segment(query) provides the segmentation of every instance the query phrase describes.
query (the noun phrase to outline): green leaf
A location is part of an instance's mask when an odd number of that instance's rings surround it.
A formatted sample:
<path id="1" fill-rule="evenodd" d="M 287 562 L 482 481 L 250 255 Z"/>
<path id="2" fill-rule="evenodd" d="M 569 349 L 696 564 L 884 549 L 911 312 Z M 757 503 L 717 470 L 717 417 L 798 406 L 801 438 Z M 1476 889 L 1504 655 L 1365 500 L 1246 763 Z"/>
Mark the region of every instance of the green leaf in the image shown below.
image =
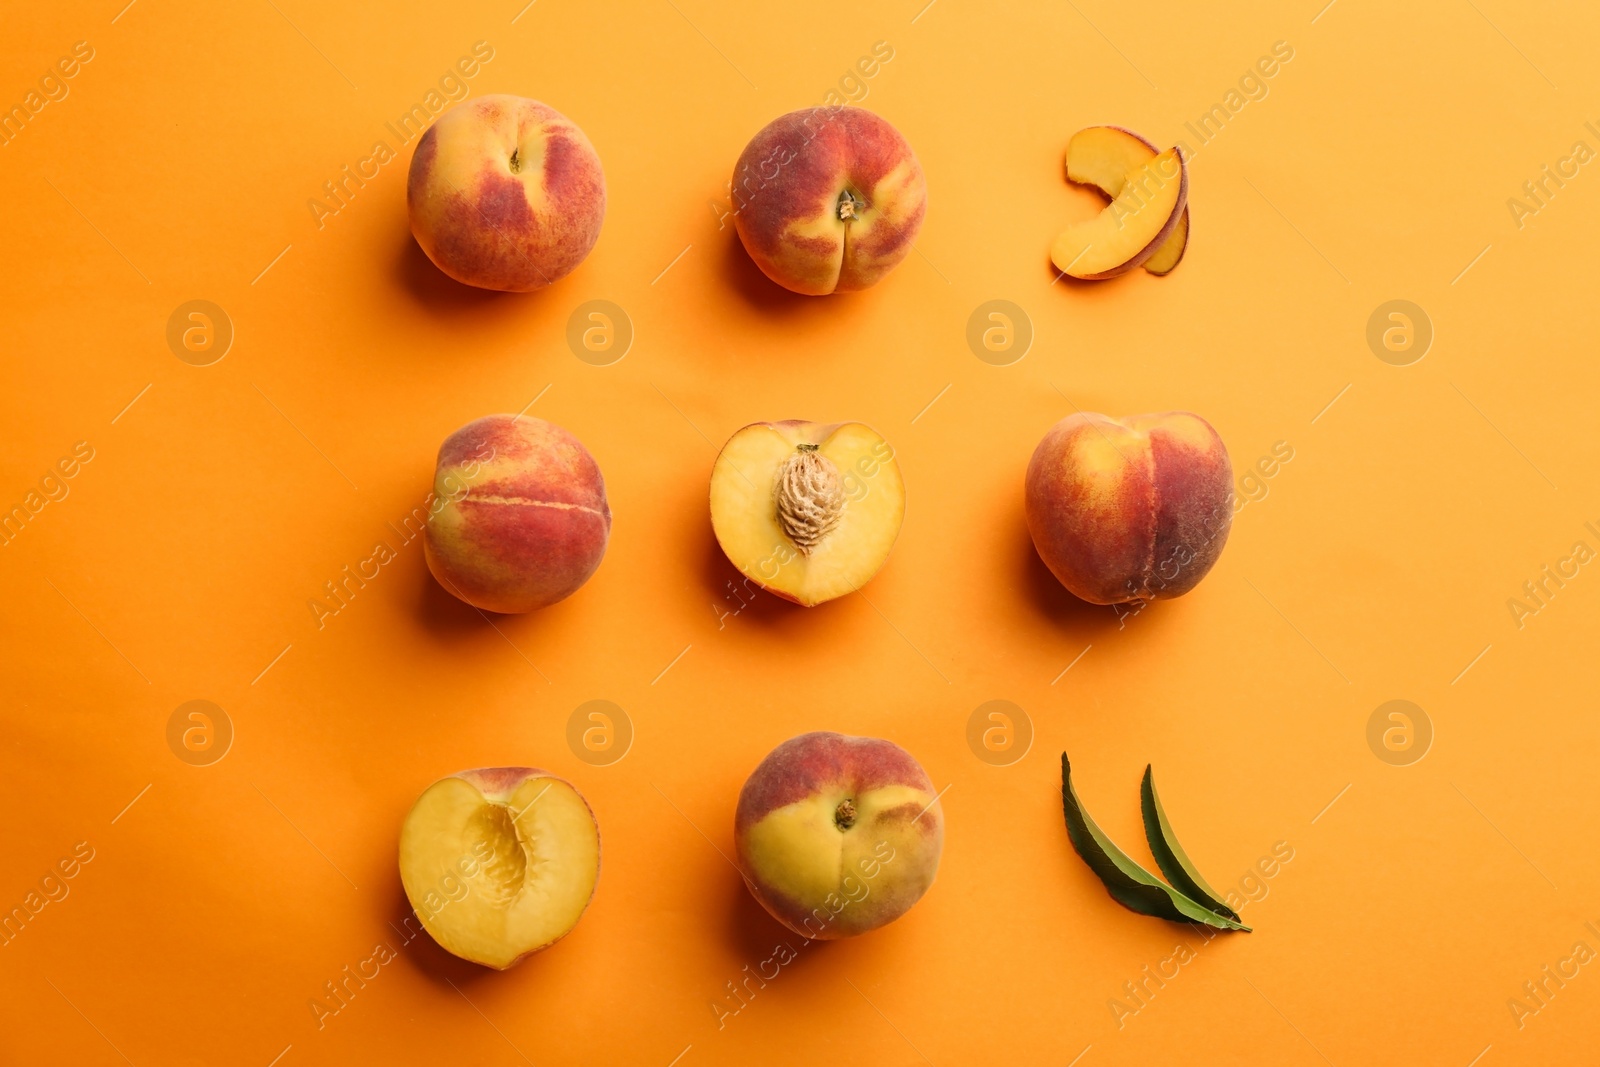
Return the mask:
<path id="1" fill-rule="evenodd" d="M 1208 885 L 1177 840 L 1154 787 L 1152 767 L 1147 765 L 1141 788 L 1141 804 L 1146 835 L 1153 855 L 1161 871 L 1176 889 L 1215 912 L 1237 920 L 1241 917 L 1221 899 L 1221 895 Z"/>
<path id="2" fill-rule="evenodd" d="M 1087 814 L 1072 785 L 1068 754 L 1062 753 L 1062 799 L 1068 831 L 1075 850 L 1105 886 L 1111 897 L 1130 910 L 1174 921 L 1199 923 L 1227 930 L 1250 931 L 1234 918 L 1215 912 L 1164 883 L 1147 871 L 1112 842 Z"/>

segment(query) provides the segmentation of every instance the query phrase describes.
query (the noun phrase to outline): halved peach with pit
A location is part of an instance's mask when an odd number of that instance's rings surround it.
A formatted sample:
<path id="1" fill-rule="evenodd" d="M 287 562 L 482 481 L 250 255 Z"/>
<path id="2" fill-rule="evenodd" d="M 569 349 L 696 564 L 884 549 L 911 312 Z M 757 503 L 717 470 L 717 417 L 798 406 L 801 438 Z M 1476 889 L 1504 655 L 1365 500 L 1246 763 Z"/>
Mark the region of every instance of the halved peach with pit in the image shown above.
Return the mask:
<path id="1" fill-rule="evenodd" d="M 423 792 L 405 819 L 400 838 L 399 867 L 405 892 L 422 925 L 441 946 L 460 957 L 501 971 L 560 939 L 575 927 L 593 895 L 598 879 L 600 848 L 598 824 L 583 796 L 566 780 L 534 767 L 499 767 L 468 770 L 440 779 Z"/>
<path id="2" fill-rule="evenodd" d="M 710 508 L 714 533 L 731 563 L 756 584 L 777 595 L 811 607 L 859 589 L 882 567 L 898 534 L 905 511 L 905 487 L 892 447 L 875 431 L 859 422 L 824 424 L 793 420 L 750 424 L 732 435 L 718 457 L 711 477 Z"/>

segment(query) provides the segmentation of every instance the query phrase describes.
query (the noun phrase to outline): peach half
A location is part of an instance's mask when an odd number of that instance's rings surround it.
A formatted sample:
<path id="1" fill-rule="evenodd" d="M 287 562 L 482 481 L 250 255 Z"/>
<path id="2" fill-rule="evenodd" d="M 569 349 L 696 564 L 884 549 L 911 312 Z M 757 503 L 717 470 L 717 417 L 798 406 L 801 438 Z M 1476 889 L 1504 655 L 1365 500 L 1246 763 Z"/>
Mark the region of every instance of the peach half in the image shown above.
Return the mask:
<path id="1" fill-rule="evenodd" d="M 1059 271 L 1076 278 L 1095 280 L 1119 276 L 1144 264 L 1172 237 L 1187 205 L 1188 184 L 1186 166 L 1177 148 L 1162 152 L 1127 174 L 1124 184 L 1110 203 L 1094 218 L 1067 226 L 1057 237 L 1051 249 L 1051 260 Z"/>
<path id="2" fill-rule="evenodd" d="M 909 254 L 925 214 L 926 192 L 924 175 L 910 146 L 890 123 L 868 110 L 845 106 L 812 107 L 782 116 L 755 134 L 736 163 L 731 188 L 737 234 L 753 261 L 773 282 L 805 296 L 864 289 L 877 282 Z"/>
<path id="3" fill-rule="evenodd" d="M 1061 420 L 1040 441 L 1027 468 L 1025 488 L 1025 518 L 1037 552 L 1058 580 L 1079 599 L 1102 605 L 1180 596 L 1195 587 L 1214 565 L 1228 537 L 1233 510 L 1233 477 L 1228 453 L 1216 431 L 1201 417 L 1184 411 L 1116 418 L 1081 411 Z"/>
<path id="4" fill-rule="evenodd" d="M 407 205 L 412 231 L 420 247 L 439 269 L 459 282 L 486 289 L 522 292 L 541 288 L 571 272 L 587 256 L 598 239 L 606 208 L 605 180 L 599 157 L 583 131 L 559 112 L 540 101 L 496 93 L 461 103 L 444 113 L 422 135 L 413 154 L 407 181 Z"/>
<path id="5" fill-rule="evenodd" d="M 501 613 L 522 613 L 553 604 L 576 592 L 598 568 L 608 543 L 611 516 L 602 475 L 594 458 L 574 435 L 557 425 L 529 416 L 491 415 L 465 425 L 445 440 L 439 451 L 424 544 L 428 568 L 445 589 L 476 608 Z"/>
<path id="6" fill-rule="evenodd" d="M 882 567 L 900 530 L 905 510 L 905 486 L 891 446 L 872 429 L 860 423 L 824 424 L 793 420 L 747 425 L 730 438 L 715 461 L 710 484 L 710 511 L 715 536 L 731 563 L 756 584 L 781 597 L 811 607 L 859 589 Z"/>
<path id="7" fill-rule="evenodd" d="M 469 769 L 436 781 L 422 793 L 404 820 L 399 843 L 399 868 L 405 892 L 422 925 L 443 948 L 464 959 L 502 971 L 566 935 L 576 926 L 594 894 L 600 867 L 600 834 L 593 812 L 577 789 L 564 779 L 533 767 Z"/>
<path id="8" fill-rule="evenodd" d="M 933 883 L 941 856 L 944 830 L 934 785 L 918 762 L 900 746 L 886 740 L 815 731 L 792 738 L 769 753 L 742 787 L 735 818 L 735 845 L 740 869 L 752 894 L 779 922 L 808 939 L 827 940 L 857 935 L 889 923 L 908 911 Z"/>
<path id="9" fill-rule="evenodd" d="M 1079 131 L 1071 138 L 1065 156 L 1067 178 L 1076 183 L 1093 185 L 1108 197 L 1115 198 L 1120 194 L 1130 174 L 1156 157 L 1160 151 L 1152 142 L 1129 130 L 1113 126 L 1093 126 Z M 1155 275 L 1165 275 L 1177 266 L 1185 251 L 1189 227 L 1189 211 L 1186 204 L 1170 237 L 1143 264 L 1144 270 Z"/>

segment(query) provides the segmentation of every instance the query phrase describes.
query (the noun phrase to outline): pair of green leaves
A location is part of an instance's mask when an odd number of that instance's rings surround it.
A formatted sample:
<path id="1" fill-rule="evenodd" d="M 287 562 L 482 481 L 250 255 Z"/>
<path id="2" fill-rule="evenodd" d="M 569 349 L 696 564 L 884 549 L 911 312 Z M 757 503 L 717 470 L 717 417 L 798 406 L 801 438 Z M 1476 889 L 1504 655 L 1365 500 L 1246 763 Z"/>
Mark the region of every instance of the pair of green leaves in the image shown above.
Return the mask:
<path id="1" fill-rule="evenodd" d="M 1151 767 L 1147 765 L 1141 788 L 1142 811 L 1146 835 L 1156 862 L 1171 884 L 1164 883 L 1117 847 L 1087 814 L 1072 785 L 1070 764 L 1066 752 L 1062 753 L 1062 797 L 1068 832 L 1075 850 L 1106 887 L 1112 898 L 1133 911 L 1175 921 L 1198 923 L 1222 929 L 1250 932 L 1250 927 L 1243 925 L 1238 914 L 1205 882 L 1176 839 L 1154 787 Z"/>

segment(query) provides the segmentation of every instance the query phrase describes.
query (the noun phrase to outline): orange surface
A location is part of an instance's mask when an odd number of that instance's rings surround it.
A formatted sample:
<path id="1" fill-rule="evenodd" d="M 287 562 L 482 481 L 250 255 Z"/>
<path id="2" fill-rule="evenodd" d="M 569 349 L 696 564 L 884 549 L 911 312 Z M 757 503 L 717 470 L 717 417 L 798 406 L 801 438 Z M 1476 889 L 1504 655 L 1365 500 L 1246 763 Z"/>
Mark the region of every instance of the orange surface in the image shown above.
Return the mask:
<path id="1" fill-rule="evenodd" d="M 291 0 L 223 5 L 106 2 L 19 6 L 5 17 L 0 102 L 18 102 L 81 39 L 94 56 L 0 151 L 6 341 L 0 498 L 18 504 L 79 441 L 93 455 L 0 553 L 6 659 L 3 906 L 22 906 L 60 860 L 75 873 L 0 952 L 1 1060 L 84 1064 L 617 1063 L 1132 1064 L 1136 1062 L 1543 1064 L 1589 1061 L 1600 1014 L 1600 965 L 1563 962 L 1600 949 L 1592 668 L 1600 579 L 1571 557 L 1575 541 L 1600 549 L 1593 246 L 1600 178 L 1569 158 L 1578 140 L 1594 149 L 1596 14 L 1548 4 L 1237 4 L 1174 21 L 1170 5 L 780 4 L 434 4 L 382 10 Z M 816 728 L 893 737 L 920 758 L 944 793 L 948 842 L 938 883 L 903 921 L 857 940 L 804 949 L 734 1015 L 711 1007 L 788 936 L 752 903 L 726 858 L 741 780 L 777 741 Z M 1190 596 L 1125 617 L 1073 603 L 1035 559 L 1022 522 L 1022 474 L 1035 441 L 1074 407 L 1120 414 L 1191 408 L 1218 427 L 1240 472 L 1286 441 L 1294 458 L 1257 484 L 1215 572 Z M 513 298 L 468 291 L 442 278 L 414 248 L 402 205 L 408 151 L 385 129 L 480 40 L 494 53 L 466 86 L 547 100 L 585 128 L 607 167 L 611 209 L 594 254 L 552 290 Z M 403 812 L 429 781 L 465 766 L 542 764 L 576 781 L 599 813 L 606 856 L 596 901 L 569 939 L 502 975 L 404 938 L 395 841 Z M 440 591 L 395 528 L 427 492 L 437 443 L 470 418 L 527 406 L 583 439 L 605 470 L 616 520 L 609 554 L 588 587 L 550 611 L 488 623 Z M 926 168 L 931 204 L 916 254 L 873 292 L 791 299 L 757 275 L 715 208 L 746 139 L 779 112 L 823 102 L 842 85 L 904 132 Z M 747 421 L 788 417 L 866 420 L 898 448 L 910 510 L 888 567 L 861 593 L 811 611 L 741 592 L 712 539 L 705 498 L 715 448 Z M 1099 121 L 1192 143 L 1192 245 L 1171 277 L 1053 285 L 1045 254 L 1058 227 L 1096 211 L 1098 197 L 1064 185 L 1060 154 L 1073 131 Z M 1065 747 L 1091 813 L 1139 856 L 1138 777 L 1148 760 L 1187 851 L 1218 888 L 1234 887 L 1282 840 L 1294 853 L 1243 911 L 1256 933 L 1213 939 L 1117 907 L 1069 849 L 1056 791 Z M 596 367 L 568 350 L 568 316 L 596 298 L 624 307 L 636 334 L 624 360 Z M 1421 362 L 1394 367 L 1367 347 L 1368 317 L 1393 298 L 1424 307 L 1436 336 Z M 225 359 L 194 367 L 167 347 L 168 316 L 194 298 L 220 305 L 235 328 Z M 1395 767 L 1368 748 L 1367 720 L 1391 698 L 1421 706 L 1435 734 L 1425 759 Z M 967 318 L 991 298 L 1023 307 L 1034 335 L 1024 359 L 996 367 L 967 347 Z M 1025 709 L 1032 747 L 1009 767 L 985 764 L 967 744 L 968 717 L 992 699 Z M 192 699 L 220 706 L 235 734 L 221 761 L 195 767 L 168 747 L 168 720 Z M 568 745 L 568 718 L 591 699 L 624 708 L 633 743 L 620 761 L 594 767 Z M 1294 54 L 1206 145 L 1185 132 L 1281 39 Z M 396 555 L 321 628 L 308 602 L 381 543 Z M 382 138 L 397 153 L 334 214 L 306 206 Z M 1195 956 L 1121 1024 L 1108 1003 L 1186 942 Z M 393 957 L 320 1026 L 310 1001 L 386 943 Z M 1534 613 L 1506 606 L 1548 564 L 1570 575 Z M 1569 176 L 1521 213 L 1506 204 L 1549 163 Z M 1523 986 L 1548 966 L 1568 971 L 1535 1012 Z M 846 75 L 881 40 L 894 52 L 868 79 Z"/>

